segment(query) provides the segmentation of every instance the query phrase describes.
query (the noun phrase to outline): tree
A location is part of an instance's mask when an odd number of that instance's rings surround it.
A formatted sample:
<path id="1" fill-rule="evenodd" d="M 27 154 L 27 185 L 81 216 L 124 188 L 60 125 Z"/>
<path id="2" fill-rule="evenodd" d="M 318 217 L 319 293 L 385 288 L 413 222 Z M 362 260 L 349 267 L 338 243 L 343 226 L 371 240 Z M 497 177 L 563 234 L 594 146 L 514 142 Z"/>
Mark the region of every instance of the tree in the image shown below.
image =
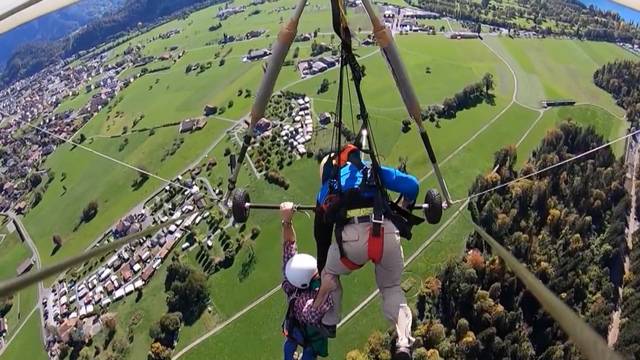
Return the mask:
<path id="1" fill-rule="evenodd" d="M 36 191 L 33 196 L 32 205 L 30 206 L 34 207 L 38 205 L 41 201 L 43 197 L 42 192 L 38 191 Z"/>
<path id="2" fill-rule="evenodd" d="M 36 187 L 42 182 L 42 178 L 40 174 L 36 173 L 32 173 L 29 178 L 29 183 L 32 189 Z"/>
<path id="3" fill-rule="evenodd" d="M 229 100 L 228 105 L 227 103 L 227 108 L 229 108 L 229 109 L 233 107 L 234 103 L 233 100 Z"/>
<path id="4" fill-rule="evenodd" d="M 92 201 L 87 204 L 87 205 L 83 210 L 81 218 L 81 221 L 86 222 L 88 222 L 92 220 L 96 215 L 98 211 L 98 204 L 96 201 Z"/>
<path id="5" fill-rule="evenodd" d="M 487 94 L 492 90 L 494 89 L 494 83 L 493 76 L 491 73 L 487 73 L 483 76 L 482 81 L 482 83 L 484 87 L 485 93 Z"/>
<path id="6" fill-rule="evenodd" d="M 292 56 L 293 60 L 294 59 L 298 58 L 299 54 L 299 48 L 297 45 L 294 49 Z"/>
<path id="7" fill-rule="evenodd" d="M 191 269 L 190 273 L 184 281 L 174 281 L 167 295 L 167 304 L 169 311 L 182 313 L 183 318 L 187 324 L 191 324 L 198 319 L 205 309 L 209 301 L 209 290 L 206 284 L 206 275 L 200 271 Z"/>
<path id="8" fill-rule="evenodd" d="M 78 360 L 90 360 L 94 358 L 94 351 L 89 347 L 85 347 L 80 351 L 78 356 Z"/>
<path id="9" fill-rule="evenodd" d="M 162 345 L 162 344 L 158 342 L 153 342 L 150 348 L 149 357 L 150 360 L 171 360 L 171 349 Z"/>
<path id="10" fill-rule="evenodd" d="M 9 297 L 5 298 L 1 298 L 0 301 L 0 317 L 5 317 L 7 314 L 11 309 L 13 305 L 13 298 Z"/>
<path id="11" fill-rule="evenodd" d="M 330 83 L 329 83 L 328 79 L 324 78 L 322 82 L 319 89 L 318 89 L 317 93 L 320 94 L 328 91 Z"/>
<path id="12" fill-rule="evenodd" d="M 55 234 L 54 236 L 53 234 L 52 241 L 55 247 L 61 247 L 63 242 L 61 236 L 57 234 Z"/>

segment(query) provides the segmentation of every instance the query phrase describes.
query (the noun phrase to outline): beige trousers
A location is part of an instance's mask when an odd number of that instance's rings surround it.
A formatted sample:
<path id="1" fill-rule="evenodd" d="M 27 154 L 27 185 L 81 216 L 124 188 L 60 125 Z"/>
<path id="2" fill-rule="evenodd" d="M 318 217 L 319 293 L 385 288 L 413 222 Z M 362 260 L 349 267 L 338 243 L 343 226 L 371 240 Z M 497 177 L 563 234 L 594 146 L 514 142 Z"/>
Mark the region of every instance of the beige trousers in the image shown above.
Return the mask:
<path id="1" fill-rule="evenodd" d="M 402 249 L 397 229 L 388 219 L 384 224 L 384 236 L 383 255 L 381 261 L 375 265 L 375 273 L 377 286 L 382 296 L 382 306 L 385 317 L 391 323 L 395 325 L 398 338 L 397 347 L 409 347 L 413 342 L 411 335 L 411 329 L 412 317 L 410 309 L 407 305 L 405 295 L 400 285 L 404 262 Z M 370 223 L 346 225 L 342 231 L 343 243 L 343 248 L 346 256 L 353 262 L 357 264 L 364 264 L 369 261 L 368 254 L 368 242 Z M 348 275 L 352 271 L 340 262 L 340 253 L 337 245 L 334 241 L 330 247 L 324 273 L 337 276 Z M 326 325 L 335 325 L 339 323 L 341 316 L 342 289 L 338 281 L 338 287 L 332 294 L 335 306 L 324 316 L 323 321 Z"/>

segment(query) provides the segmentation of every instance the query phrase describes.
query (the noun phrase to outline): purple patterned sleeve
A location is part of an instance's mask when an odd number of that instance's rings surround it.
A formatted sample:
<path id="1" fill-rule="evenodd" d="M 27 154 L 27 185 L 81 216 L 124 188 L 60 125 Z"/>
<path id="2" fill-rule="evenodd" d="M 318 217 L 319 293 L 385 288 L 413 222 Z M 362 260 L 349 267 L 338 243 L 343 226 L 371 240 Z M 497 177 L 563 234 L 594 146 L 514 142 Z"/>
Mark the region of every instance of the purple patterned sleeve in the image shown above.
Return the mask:
<path id="1" fill-rule="evenodd" d="M 314 299 L 310 299 L 306 301 L 302 310 L 299 319 L 300 321 L 307 324 L 318 324 L 324 316 L 333 306 L 333 300 L 331 295 L 329 295 L 324 303 L 317 309 L 313 308 L 313 303 Z"/>
<path id="2" fill-rule="evenodd" d="M 282 273 L 283 277 L 282 288 L 285 293 L 289 296 L 294 292 L 296 288 L 290 283 L 286 280 L 285 269 L 286 264 L 289 260 L 291 258 L 297 253 L 297 249 L 296 242 L 292 241 L 283 241 L 283 254 Z"/>

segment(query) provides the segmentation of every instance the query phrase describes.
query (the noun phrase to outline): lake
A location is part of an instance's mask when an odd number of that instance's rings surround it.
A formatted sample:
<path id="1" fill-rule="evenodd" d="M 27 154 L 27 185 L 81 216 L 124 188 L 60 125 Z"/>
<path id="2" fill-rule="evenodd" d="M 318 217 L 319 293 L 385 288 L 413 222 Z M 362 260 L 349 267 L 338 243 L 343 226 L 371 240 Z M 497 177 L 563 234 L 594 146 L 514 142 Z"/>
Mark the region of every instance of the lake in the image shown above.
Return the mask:
<path id="1" fill-rule="evenodd" d="M 588 6 L 589 5 L 593 5 L 603 10 L 607 10 L 614 11 L 620 14 L 625 20 L 634 22 L 640 25 L 640 12 L 624 6 L 617 3 L 611 0 L 581 0 L 581 2 Z"/>

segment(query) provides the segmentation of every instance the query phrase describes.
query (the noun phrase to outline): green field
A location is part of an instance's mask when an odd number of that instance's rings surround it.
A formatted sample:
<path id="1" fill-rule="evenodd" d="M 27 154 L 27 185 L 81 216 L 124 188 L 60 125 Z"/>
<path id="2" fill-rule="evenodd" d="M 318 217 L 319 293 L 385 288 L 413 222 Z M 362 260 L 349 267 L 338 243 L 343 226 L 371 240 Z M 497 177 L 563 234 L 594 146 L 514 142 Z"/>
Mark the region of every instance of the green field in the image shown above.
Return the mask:
<path id="1" fill-rule="evenodd" d="M 36 312 L 28 319 L 20 334 L 14 338 L 13 342 L 10 345 L 5 351 L 2 356 L 3 359 L 15 359 L 44 360 L 49 358 L 44 350 L 40 332 L 41 325 L 38 312 Z"/>
<path id="2" fill-rule="evenodd" d="M 518 144 L 521 165 L 548 129 L 569 118 L 582 124 L 592 125 L 607 138 L 616 138 L 625 132 L 624 113 L 606 93 L 591 84 L 593 70 L 610 60 L 631 56 L 612 44 L 560 40 L 515 40 L 487 37 L 486 41 L 452 41 L 443 37 L 414 34 L 398 37 L 396 41 L 422 106 L 439 103 L 489 72 L 495 76 L 494 102 L 459 112 L 455 119 L 441 120 L 439 126 L 426 124 L 453 198 L 463 199 L 475 177 L 492 169 L 494 152 L 507 145 Z M 213 185 L 228 176 L 224 148 L 238 148 L 223 132 L 249 112 L 252 99 L 237 96 L 238 89 L 249 89 L 255 94 L 262 72 L 261 62 L 242 63 L 239 58 L 251 49 L 265 47 L 275 39 L 281 17 L 288 18 L 288 11 L 278 12 L 274 9 L 294 4 L 292 0 L 263 4 L 255 17 L 243 12 L 224 21 L 222 29 L 211 32 L 207 29 L 218 21 L 212 18 L 218 10 L 216 6 L 193 13 L 186 19 L 171 21 L 114 49 L 110 54 L 114 62 L 129 44 L 145 44 L 144 54 L 158 55 L 174 44 L 187 53 L 168 70 L 145 75 L 121 92 L 115 105 L 105 108 L 79 131 L 88 138 L 85 146 L 130 165 L 140 166 L 163 177 L 172 178 L 205 155 L 218 159 L 218 166 L 206 175 Z M 84 250 L 117 220 L 163 185 L 160 180 L 150 179 L 137 191 L 131 187 L 138 173 L 79 148 L 63 145 L 44 164 L 56 173 L 41 202 L 23 219 L 46 265 Z M 242 250 L 231 267 L 212 275 L 208 282 L 212 297 L 212 313 L 205 313 L 198 322 L 181 330 L 178 351 L 226 318 L 231 317 L 280 283 L 280 224 L 275 213 L 254 211 L 247 227 L 260 226 L 261 234 L 253 246 L 258 259 L 247 279 L 239 276 L 247 250 Z M 408 134 L 401 134 L 401 122 L 407 115 L 382 56 L 374 47 L 356 49 L 367 74 L 362 84 L 378 148 L 386 165 L 397 165 L 400 157 L 408 157 L 408 170 L 423 181 L 422 192 L 436 184 L 415 127 Z M 267 299 L 216 335 L 212 336 L 183 356 L 194 360 L 214 356 L 221 359 L 241 358 L 276 359 L 281 349 L 280 324 L 285 305 L 280 293 Z M 133 296 L 109 309 L 118 314 L 118 333 L 125 333 L 129 320 L 137 314 L 142 319 L 135 329 L 128 359 L 143 359 L 150 345 L 148 327 L 165 313 L 164 270 L 160 271 L 145 289 L 142 299 L 136 303 Z M 256 179 L 245 164 L 239 183 L 248 188 L 256 202 L 276 202 L 292 199 L 300 203 L 312 203 L 318 184 L 316 162 L 305 158 L 282 171 L 292 186 L 286 191 Z M 461 215 L 433 238 L 430 246 L 408 267 L 405 277 L 417 280 L 435 271 L 447 258 L 459 254 L 471 226 Z M 312 96 L 315 113 L 335 110 L 336 70 L 302 81 L 292 67 L 284 67 L 276 86 Z M 361 346 L 372 329 L 387 328 L 376 300 L 340 329 L 338 339 L 332 341 L 332 359 L 343 358 L 346 351 Z M 344 314 L 364 300 L 374 289 L 371 266 L 344 279 Z M 304 15 L 298 32 L 331 31 L 328 4 L 312 0 Z M 176 123 L 187 117 L 200 116 L 206 103 L 225 107 L 231 99 L 234 104 L 218 117 L 210 117 L 203 131 L 179 135 Z M 406 258 L 454 215 L 459 203 L 447 212 L 441 224 L 417 227 L 413 241 L 403 243 Z M 222 46 L 205 44 L 224 33 L 237 34 L 258 28 L 268 30 L 267 37 Z M 302 251 L 314 253 L 310 217 L 297 215 L 296 224 Z M 36 347 L 34 340 L 24 339 L 37 317 L 35 313 L 2 359 L 16 359 L 22 346 Z M 572 98 L 585 105 L 539 111 L 539 101 L 547 98 Z M 88 223 L 78 225 L 82 210 L 92 199 L 99 203 L 98 215 Z M 75 109 L 90 97 L 82 91 L 78 97 L 67 99 L 57 110 Z M 212 62 L 212 67 L 201 73 L 184 73 L 187 64 Z M 148 42 L 152 37 L 178 27 L 182 33 L 166 40 Z M 52 235 L 61 234 L 65 244 L 53 255 Z M 311 51 L 309 42 L 294 44 L 303 59 Z M 173 156 L 163 156 L 178 138 L 185 141 Z M 324 78 L 332 82 L 328 92 L 316 94 Z M 222 68 L 214 53 L 230 51 Z M 354 18 L 354 26 L 366 26 L 361 10 Z M 328 136 L 318 131 L 314 147 L 329 146 L 319 143 Z M 4 266 L 14 270 L 16 266 L 0 261 L 0 275 Z M 143 114 L 144 118 L 133 128 L 133 122 Z M 618 143 L 616 153 L 622 154 L 622 143 Z M 331 42 L 330 36 L 321 36 L 322 41 Z"/>
<path id="3" fill-rule="evenodd" d="M 23 243 L 15 229 L 11 233 L 8 227 L 9 222 L 7 218 L 3 218 L 0 230 L 0 234 L 4 235 L 2 240 L 0 240 L 0 281 L 5 281 L 15 277 L 17 267 L 24 261 L 31 257 L 31 253 L 28 247 Z M 12 307 L 5 317 L 8 324 L 8 329 L 7 336 L 12 337 L 25 320 L 27 315 L 32 311 L 37 302 L 37 288 L 33 286 L 14 294 L 12 301 Z M 38 314 L 33 315 L 36 319 Z"/>

